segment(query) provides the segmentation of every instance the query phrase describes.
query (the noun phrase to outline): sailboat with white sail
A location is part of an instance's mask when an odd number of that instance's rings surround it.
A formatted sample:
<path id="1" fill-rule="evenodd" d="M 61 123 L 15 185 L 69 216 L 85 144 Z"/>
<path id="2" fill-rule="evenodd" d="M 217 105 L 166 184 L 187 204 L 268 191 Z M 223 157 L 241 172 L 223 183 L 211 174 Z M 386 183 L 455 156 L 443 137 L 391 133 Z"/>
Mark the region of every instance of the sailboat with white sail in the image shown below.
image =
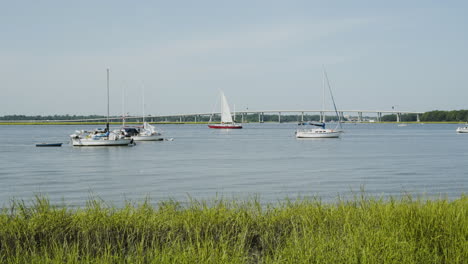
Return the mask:
<path id="1" fill-rule="evenodd" d="M 341 117 L 338 112 L 333 96 L 328 78 L 325 69 L 323 69 L 323 77 L 322 84 L 323 90 L 322 111 L 320 117 L 320 123 L 309 122 L 308 124 L 320 128 L 301 129 L 297 129 L 295 133 L 296 138 L 339 138 L 343 131 L 341 127 Z M 325 100 L 326 88 L 325 81 L 326 81 L 330 94 L 333 104 L 335 112 L 338 118 L 338 123 L 335 129 L 326 129 L 325 106 Z M 300 123 L 300 125 L 308 125 L 305 123 Z"/>
<path id="2" fill-rule="evenodd" d="M 221 123 L 219 124 L 212 124 L 208 125 L 209 128 L 218 129 L 240 129 L 242 128 L 242 124 L 236 123 L 233 120 L 229 105 L 225 96 L 223 92 L 221 91 L 220 90 L 221 96 Z M 211 119 L 210 117 L 210 121 L 211 123 Z"/>
<path id="3" fill-rule="evenodd" d="M 96 129 L 92 131 L 84 131 L 86 130 L 76 131 L 74 134 L 70 135 L 71 141 L 73 146 L 128 146 L 133 144 L 133 139 L 125 137 L 121 131 L 119 130 L 110 131 L 109 120 L 109 69 L 107 69 L 107 120 L 105 129 Z"/>

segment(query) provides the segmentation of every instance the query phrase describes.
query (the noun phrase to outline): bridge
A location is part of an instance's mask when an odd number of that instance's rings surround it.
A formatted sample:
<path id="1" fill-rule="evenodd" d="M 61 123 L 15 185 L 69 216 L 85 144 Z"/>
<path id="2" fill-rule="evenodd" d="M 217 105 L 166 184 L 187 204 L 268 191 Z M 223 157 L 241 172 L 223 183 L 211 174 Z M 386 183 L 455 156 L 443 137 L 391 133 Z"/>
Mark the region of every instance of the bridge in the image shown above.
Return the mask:
<path id="1" fill-rule="evenodd" d="M 238 111 L 234 113 L 235 116 L 240 115 L 241 117 L 241 122 L 244 123 L 245 115 L 254 114 L 258 115 L 258 122 L 264 122 L 264 114 L 273 114 L 278 116 L 278 122 L 281 122 L 281 115 L 286 113 L 300 115 L 301 117 L 301 121 L 304 121 L 304 114 L 318 114 L 322 115 L 329 114 L 335 115 L 335 110 L 284 110 L 252 110 Z M 378 110 L 340 110 L 338 112 L 343 121 L 345 113 L 348 114 L 354 114 L 357 118 L 357 122 L 364 122 L 363 113 L 371 114 L 376 116 L 377 122 L 381 122 L 383 114 L 391 114 L 396 115 L 397 122 L 401 122 L 401 116 L 404 114 L 416 114 L 417 122 L 420 122 L 420 115 L 425 112 L 409 111 L 398 111 L 394 110 L 390 111 Z M 196 121 L 202 119 L 200 118 L 215 115 L 220 115 L 220 112 L 214 112 L 212 113 L 185 113 L 162 115 L 149 115 L 144 117 L 148 120 L 156 118 L 170 118 L 178 117 L 180 122 L 182 123 L 184 118 L 191 117 Z M 8 122 L 38 122 L 36 121 L 46 122 L 105 122 L 106 118 L 102 117 L 103 118 L 83 119 L 57 120 L 8 120 Z M 118 122 L 122 120 L 122 116 L 114 116 L 109 118 L 111 121 Z M 142 119 L 144 116 L 126 116 L 125 119 Z"/>
<path id="2" fill-rule="evenodd" d="M 245 115 L 252 114 L 258 114 L 258 121 L 263 122 L 265 113 L 268 114 L 278 114 L 278 122 L 281 122 L 281 115 L 287 113 L 291 114 L 293 113 L 297 114 L 301 116 L 301 121 L 304 121 L 304 115 L 308 113 L 313 113 L 323 115 L 328 114 L 335 114 L 335 110 L 267 110 L 247 110 L 243 111 L 238 111 L 233 114 L 241 116 L 241 121 L 243 124 Z M 420 122 L 420 115 L 425 112 L 409 111 L 401 111 L 367 110 L 340 110 L 338 112 L 343 121 L 344 118 L 344 114 L 353 114 L 357 115 L 357 121 L 362 123 L 363 119 L 363 113 L 372 114 L 376 114 L 377 122 L 381 122 L 383 114 L 391 114 L 396 115 L 397 122 L 401 122 L 401 116 L 404 114 L 416 114 L 417 122 Z M 212 113 L 187 113 L 181 114 L 161 115 L 153 116 L 151 117 L 158 118 L 179 117 L 180 122 L 182 122 L 182 118 L 190 117 L 194 117 L 196 123 L 197 117 L 203 116 L 220 115 L 220 112 L 214 112 Z"/>

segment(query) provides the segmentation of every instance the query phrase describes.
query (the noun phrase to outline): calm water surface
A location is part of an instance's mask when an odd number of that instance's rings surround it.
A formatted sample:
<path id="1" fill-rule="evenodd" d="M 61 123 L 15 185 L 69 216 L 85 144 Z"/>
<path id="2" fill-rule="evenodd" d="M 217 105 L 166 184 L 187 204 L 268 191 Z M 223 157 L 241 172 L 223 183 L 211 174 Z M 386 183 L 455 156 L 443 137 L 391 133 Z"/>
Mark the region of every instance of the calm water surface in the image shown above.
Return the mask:
<path id="1" fill-rule="evenodd" d="M 188 196 L 200 199 L 210 199 L 217 197 L 242 199 L 257 195 L 264 202 L 274 202 L 286 198 L 318 196 L 325 200 L 335 199 L 339 195 L 347 196 L 364 188 L 367 193 L 378 196 L 399 195 L 406 192 L 431 196 L 445 195 L 453 199 L 467 192 L 468 182 L 468 134 L 455 134 L 456 125 L 410 124 L 404 128 L 393 124 L 345 124 L 346 133 L 339 139 L 318 139 L 298 140 L 294 138 L 295 124 L 246 124 L 242 130 L 211 130 L 204 125 L 159 125 L 166 137 L 174 138 L 174 141 L 154 142 L 141 142 L 133 147 L 71 147 L 67 136 L 78 129 L 92 129 L 96 126 L 0 126 L 0 205 L 6 206 L 12 198 L 30 200 L 35 194 L 44 194 L 54 201 L 79 206 L 84 205 L 90 197 L 97 196 L 108 202 L 119 205 L 126 200 L 138 201 L 148 196 L 155 202 L 169 199 L 186 200 Z M 61 148 L 36 148 L 34 144 L 40 142 L 65 142 Z"/>

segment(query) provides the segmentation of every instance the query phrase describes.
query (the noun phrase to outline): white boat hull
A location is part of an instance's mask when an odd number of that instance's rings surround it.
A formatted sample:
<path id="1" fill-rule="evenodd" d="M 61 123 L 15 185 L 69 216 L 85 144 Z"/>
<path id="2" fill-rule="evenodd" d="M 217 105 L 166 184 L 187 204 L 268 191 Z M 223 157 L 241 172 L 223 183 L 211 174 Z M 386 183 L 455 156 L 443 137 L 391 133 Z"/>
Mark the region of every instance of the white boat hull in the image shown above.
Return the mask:
<path id="1" fill-rule="evenodd" d="M 341 133 L 341 131 L 334 130 L 328 129 L 311 129 L 309 130 L 300 130 L 296 131 L 296 138 L 339 138 Z"/>
<path id="2" fill-rule="evenodd" d="M 132 139 L 118 139 L 114 140 L 104 139 L 100 139 L 72 138 L 72 145 L 75 146 L 127 146 L 132 143 Z"/>
<path id="3" fill-rule="evenodd" d="M 458 133 L 468 133 L 468 127 L 458 127 L 456 131 Z"/>

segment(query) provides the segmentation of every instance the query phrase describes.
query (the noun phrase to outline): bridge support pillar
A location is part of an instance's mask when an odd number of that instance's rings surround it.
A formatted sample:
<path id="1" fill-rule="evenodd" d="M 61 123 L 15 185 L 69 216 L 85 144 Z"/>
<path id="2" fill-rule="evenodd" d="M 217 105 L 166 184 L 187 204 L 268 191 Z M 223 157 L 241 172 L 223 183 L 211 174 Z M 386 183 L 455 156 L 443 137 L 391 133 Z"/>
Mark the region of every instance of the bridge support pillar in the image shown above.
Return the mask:
<path id="1" fill-rule="evenodd" d="M 244 113 L 241 113 L 241 123 L 244 123 Z"/>
<path id="2" fill-rule="evenodd" d="M 182 123 L 182 116 L 179 117 L 179 122 Z"/>
<path id="3" fill-rule="evenodd" d="M 362 116 L 362 112 L 358 112 L 358 122 L 362 122 L 363 120 Z"/>
<path id="4" fill-rule="evenodd" d="M 301 122 L 304 122 L 304 112 L 302 112 L 301 115 Z"/>
<path id="5" fill-rule="evenodd" d="M 420 118 L 419 114 L 416 114 L 417 120 L 417 122 L 420 122 Z"/>
<path id="6" fill-rule="evenodd" d="M 279 112 L 278 115 L 278 123 L 281 123 L 281 112 Z"/>
<path id="7" fill-rule="evenodd" d="M 396 114 L 397 122 L 399 122 L 401 121 L 401 113 L 398 113 Z"/>
<path id="8" fill-rule="evenodd" d="M 264 112 L 262 112 L 261 115 L 261 123 L 264 123 Z"/>
<path id="9" fill-rule="evenodd" d="M 340 121 L 344 121 L 344 112 L 339 112 L 339 115 Z"/>
<path id="10" fill-rule="evenodd" d="M 258 113 L 258 122 L 261 123 L 261 113 Z"/>
<path id="11" fill-rule="evenodd" d="M 382 113 L 381 112 L 377 112 L 377 122 L 382 122 Z"/>

